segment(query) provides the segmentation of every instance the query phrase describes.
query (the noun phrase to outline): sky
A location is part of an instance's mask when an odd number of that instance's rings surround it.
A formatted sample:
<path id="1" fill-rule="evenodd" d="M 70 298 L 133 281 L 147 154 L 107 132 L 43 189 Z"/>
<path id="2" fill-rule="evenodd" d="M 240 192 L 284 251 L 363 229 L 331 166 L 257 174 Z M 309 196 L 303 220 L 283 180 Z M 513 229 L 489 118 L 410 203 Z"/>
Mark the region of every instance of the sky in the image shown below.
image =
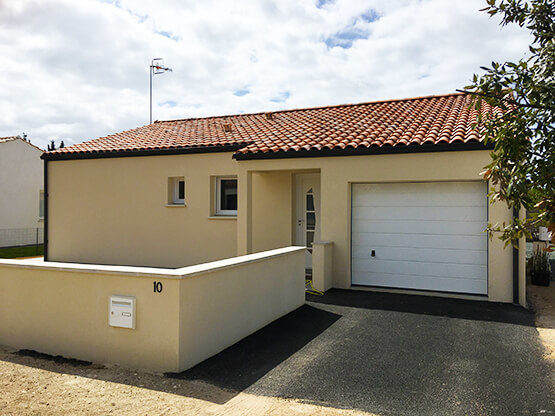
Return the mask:
<path id="1" fill-rule="evenodd" d="M 515 26 L 499 27 L 499 19 L 478 11 L 486 5 L 484 0 L 224 0 L 0 0 L 0 52 L 2 67 L 0 74 L 0 137 L 26 133 L 32 143 L 44 148 L 51 139 L 68 145 L 149 124 L 149 66 L 152 58 L 161 57 L 173 71 L 154 76 L 153 119 L 160 120 L 267 111 L 449 93 L 468 85 L 473 74 L 494 61 L 517 60 L 526 55 L 530 41 L 529 32 Z"/>

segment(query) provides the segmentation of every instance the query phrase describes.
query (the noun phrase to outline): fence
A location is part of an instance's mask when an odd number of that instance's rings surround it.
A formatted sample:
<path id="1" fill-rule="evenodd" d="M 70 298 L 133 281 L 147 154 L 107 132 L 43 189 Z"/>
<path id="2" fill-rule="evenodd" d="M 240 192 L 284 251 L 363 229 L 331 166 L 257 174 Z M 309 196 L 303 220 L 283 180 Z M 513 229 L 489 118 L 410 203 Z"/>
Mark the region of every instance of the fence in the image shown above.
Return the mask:
<path id="1" fill-rule="evenodd" d="M 4 229 L 0 229 L 0 248 L 5 247 L 11 247 L 33 245 L 41 245 L 44 241 L 44 230 L 41 226 L 36 228 L 22 228 Z"/>

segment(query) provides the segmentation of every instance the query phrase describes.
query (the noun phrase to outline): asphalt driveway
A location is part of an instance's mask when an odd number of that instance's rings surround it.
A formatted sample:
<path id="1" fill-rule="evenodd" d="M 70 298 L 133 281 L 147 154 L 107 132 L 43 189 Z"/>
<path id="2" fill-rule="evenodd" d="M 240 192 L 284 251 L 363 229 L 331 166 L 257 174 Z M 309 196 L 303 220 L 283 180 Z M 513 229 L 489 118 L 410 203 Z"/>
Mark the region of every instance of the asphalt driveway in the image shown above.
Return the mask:
<path id="1" fill-rule="evenodd" d="M 258 395 L 288 398 L 338 408 L 348 408 L 386 415 L 496 415 L 555 414 L 553 395 L 553 366 L 543 358 L 543 351 L 531 312 L 517 306 L 472 301 L 452 300 L 427 297 L 352 291 L 332 290 L 322 297 L 308 296 L 308 304 L 275 322 L 212 358 L 183 373 L 170 375 L 177 378 L 202 380 L 233 391 L 243 391 Z"/>

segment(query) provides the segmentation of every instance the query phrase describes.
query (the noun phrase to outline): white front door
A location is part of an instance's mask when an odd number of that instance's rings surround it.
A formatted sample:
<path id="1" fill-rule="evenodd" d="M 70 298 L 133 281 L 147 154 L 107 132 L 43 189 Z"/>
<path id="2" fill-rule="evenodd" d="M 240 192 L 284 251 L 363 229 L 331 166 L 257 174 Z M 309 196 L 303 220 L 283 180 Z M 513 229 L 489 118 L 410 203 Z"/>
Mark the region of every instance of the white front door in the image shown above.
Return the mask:
<path id="1" fill-rule="evenodd" d="M 298 174 L 296 177 L 296 245 L 307 246 L 306 255 L 306 269 L 312 269 L 312 242 L 320 239 L 320 174 Z"/>

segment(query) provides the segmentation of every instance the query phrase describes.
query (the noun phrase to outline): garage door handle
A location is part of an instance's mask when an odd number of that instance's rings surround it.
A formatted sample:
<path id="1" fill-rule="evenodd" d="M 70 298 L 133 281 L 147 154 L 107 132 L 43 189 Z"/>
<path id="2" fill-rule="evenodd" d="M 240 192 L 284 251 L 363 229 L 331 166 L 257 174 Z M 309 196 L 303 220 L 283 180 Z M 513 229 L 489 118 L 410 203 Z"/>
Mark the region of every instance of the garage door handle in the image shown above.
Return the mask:
<path id="1" fill-rule="evenodd" d="M 374 257 L 375 257 L 375 250 L 372 250 L 371 252 L 371 256 Z"/>

